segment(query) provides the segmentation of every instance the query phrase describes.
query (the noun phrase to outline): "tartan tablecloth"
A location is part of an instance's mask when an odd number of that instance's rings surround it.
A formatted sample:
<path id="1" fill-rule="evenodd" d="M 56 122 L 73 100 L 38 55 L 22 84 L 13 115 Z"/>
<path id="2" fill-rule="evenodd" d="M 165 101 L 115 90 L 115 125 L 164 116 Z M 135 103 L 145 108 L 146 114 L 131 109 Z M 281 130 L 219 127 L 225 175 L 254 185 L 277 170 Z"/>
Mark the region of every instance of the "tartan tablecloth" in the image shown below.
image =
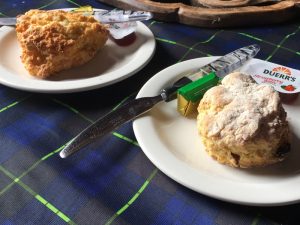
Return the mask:
<path id="1" fill-rule="evenodd" d="M 257 58 L 288 66 L 300 70 L 300 22 L 296 21 L 285 24 L 243 28 L 221 29 L 206 29 L 152 20 L 145 23 L 155 35 L 157 46 L 153 58 L 140 72 L 121 82 L 97 90 L 68 94 L 50 94 L 32 93 L 14 89 L 0 85 L 0 225 L 33 224 L 166 224 L 180 224 L 223 225 L 300 224 L 300 204 L 275 207 L 263 207 L 243 206 L 216 200 L 193 191 L 177 183 L 158 170 L 146 157 L 140 147 L 133 132 L 132 123 L 125 124 L 110 134 L 86 147 L 86 149 L 66 159 L 61 159 L 57 154 L 68 141 L 102 115 L 114 109 L 127 100 L 134 97 L 145 82 L 160 70 L 178 62 L 199 57 L 222 55 L 240 47 L 256 43 L 262 46 Z M 42 0 L 38 1 L 18 0 L 5 1 L 0 0 L 0 16 L 15 16 L 32 8 L 47 9 L 76 7 L 84 5 L 90 5 L 96 8 L 112 9 L 111 7 L 92 0 Z"/>

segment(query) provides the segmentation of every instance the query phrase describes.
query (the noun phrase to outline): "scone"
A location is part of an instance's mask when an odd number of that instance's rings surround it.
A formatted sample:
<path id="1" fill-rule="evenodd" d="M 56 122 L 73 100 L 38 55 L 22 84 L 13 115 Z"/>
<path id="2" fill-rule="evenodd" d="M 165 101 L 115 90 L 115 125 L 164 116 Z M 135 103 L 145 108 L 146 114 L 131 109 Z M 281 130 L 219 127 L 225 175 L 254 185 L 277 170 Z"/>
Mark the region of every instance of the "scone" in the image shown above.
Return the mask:
<path id="1" fill-rule="evenodd" d="M 73 67 L 81 65 L 92 59 L 99 49 L 104 46 L 108 38 L 109 33 L 105 25 L 101 24 L 91 16 L 84 16 L 77 13 L 66 12 L 61 10 L 50 11 L 40 10 L 30 10 L 23 15 L 19 16 L 17 20 L 16 31 L 18 40 L 22 49 L 21 58 L 23 64 L 30 74 L 41 78 L 45 78 L 57 72 Z"/>
<path id="2" fill-rule="evenodd" d="M 246 168 L 270 165 L 283 160 L 290 149 L 289 130 L 288 123 L 286 119 L 286 113 L 281 103 L 278 93 L 269 85 L 255 83 L 251 76 L 236 72 L 226 76 L 219 85 L 212 88 L 207 91 L 200 102 L 198 108 L 197 127 L 206 150 L 211 156 L 219 162 L 234 167 Z"/>

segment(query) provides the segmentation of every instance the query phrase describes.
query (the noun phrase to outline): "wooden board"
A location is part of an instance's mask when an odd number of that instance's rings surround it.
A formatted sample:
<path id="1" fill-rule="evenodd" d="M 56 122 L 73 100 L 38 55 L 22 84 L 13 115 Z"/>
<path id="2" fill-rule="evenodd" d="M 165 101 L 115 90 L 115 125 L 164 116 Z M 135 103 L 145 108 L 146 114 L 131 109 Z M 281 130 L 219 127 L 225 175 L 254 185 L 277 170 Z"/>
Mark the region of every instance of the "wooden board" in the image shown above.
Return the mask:
<path id="1" fill-rule="evenodd" d="M 177 22 L 189 25 L 211 28 L 246 26 L 260 25 L 285 22 L 298 19 L 300 15 L 300 0 L 248 0 L 176 0 L 151 0 L 97 0 L 99 1 L 122 9 L 131 10 L 136 10 L 149 11 L 153 13 L 155 19 L 165 21 Z"/>

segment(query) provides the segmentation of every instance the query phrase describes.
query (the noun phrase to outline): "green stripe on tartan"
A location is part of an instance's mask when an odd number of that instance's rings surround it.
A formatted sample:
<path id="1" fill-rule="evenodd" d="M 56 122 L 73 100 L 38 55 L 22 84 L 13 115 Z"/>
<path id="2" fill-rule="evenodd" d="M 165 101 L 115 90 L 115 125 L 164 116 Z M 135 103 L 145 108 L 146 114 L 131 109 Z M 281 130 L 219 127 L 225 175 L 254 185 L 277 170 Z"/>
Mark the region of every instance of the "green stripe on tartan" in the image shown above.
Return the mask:
<path id="1" fill-rule="evenodd" d="M 50 2 L 49 3 L 42 6 L 37 9 L 42 9 L 47 7 L 57 2 L 57 0 L 54 0 Z"/>
<path id="2" fill-rule="evenodd" d="M 270 45 L 276 47 L 269 57 L 266 59 L 270 60 L 270 59 L 275 53 L 278 49 L 279 48 L 280 48 L 295 54 L 298 55 L 300 55 L 300 52 L 294 50 L 289 48 L 285 47 L 282 46 L 283 41 L 284 41 L 289 37 L 292 35 L 296 34 L 299 30 L 299 26 L 295 33 L 294 32 L 285 36 L 285 38 L 279 43 L 281 44 L 275 44 L 271 42 L 264 40 L 249 34 L 245 33 L 237 33 L 239 34 L 250 38 Z"/>
<path id="3" fill-rule="evenodd" d="M 131 205 L 139 196 L 140 194 L 140 192 L 138 192 L 128 201 L 127 206 Z M 119 212 L 119 210 L 117 214 L 119 214 L 125 210 L 123 210 Z M 150 183 L 146 181 L 145 183 L 148 185 Z"/>
<path id="4" fill-rule="evenodd" d="M 29 95 L 25 97 L 20 99 L 20 100 L 14 102 L 0 109 L 0 113 L 5 111 L 22 102 L 31 96 L 32 95 Z"/>
<path id="5" fill-rule="evenodd" d="M 193 48 L 177 42 L 161 38 L 156 37 L 155 39 L 159 41 L 165 42 L 171 44 L 175 45 L 180 46 L 187 49 L 191 51 L 192 50 L 198 53 L 200 53 L 207 56 L 211 56 L 211 55 L 198 50 L 194 49 Z"/>
<path id="6" fill-rule="evenodd" d="M 0 108 L 0 112 L 2 112 L 14 106 L 20 102 L 17 101 L 13 103 L 1 109 Z"/>
<path id="7" fill-rule="evenodd" d="M 57 99 L 52 98 L 53 101 L 67 108 L 68 109 L 81 117 L 85 120 L 91 123 L 93 123 L 93 120 L 90 119 L 82 114 L 77 110 L 69 105 Z"/>
<path id="8" fill-rule="evenodd" d="M 65 146 L 64 144 L 63 146 L 62 146 L 46 155 L 40 159 L 36 162 L 24 172 L 18 177 L 15 180 L 14 178 L 14 182 L 11 183 L 4 188 L 0 191 L 0 196 L 5 193 L 8 189 L 23 177 L 26 175 L 35 168 L 43 161 L 47 159 L 56 153 L 60 152 Z"/>
<path id="9" fill-rule="evenodd" d="M 219 30 L 221 31 L 218 31 L 212 35 L 212 36 L 207 39 L 208 40 L 198 42 L 191 47 L 187 49 L 189 50 L 182 56 L 180 60 L 177 61 L 179 62 L 183 61 L 183 60 L 192 50 L 196 50 L 194 48 L 200 44 L 204 44 L 208 43 L 214 39 L 218 33 L 223 32 L 223 30 Z"/>
<path id="10" fill-rule="evenodd" d="M 57 149 L 51 152 L 44 156 L 36 162 L 29 168 L 18 177 L 13 182 L 9 184 L 0 191 L 0 196 L 3 194 L 13 186 L 16 182 L 17 181 L 26 175 L 35 168 L 43 161 L 54 155 L 62 150 L 65 146 L 65 144 Z M 56 99 L 51 99 L 54 101 L 66 107 L 80 116 L 90 122 L 94 122 L 93 121 L 83 115 L 77 110 L 62 102 Z M 139 146 L 139 144 L 137 142 L 130 139 L 122 135 L 115 132 L 114 131 L 113 135 L 126 141 L 137 146 Z M 20 100 L 10 104 L 10 105 L 0 109 L 0 112 L 4 111 L 8 109 L 26 99 L 31 95 L 28 96 Z M 127 97 L 121 102 L 112 110 L 114 110 L 121 104 L 128 99 L 131 95 Z"/>
<path id="11" fill-rule="evenodd" d="M 199 42 L 203 44 L 206 43 L 204 44 L 211 42 L 216 36 L 218 34 L 224 31 L 225 30 L 220 30 L 218 31 L 205 41 Z"/>
<path id="12" fill-rule="evenodd" d="M 176 45 L 177 43 L 177 42 L 165 39 L 156 37 L 155 39 L 159 41 L 166 42 L 167 43 Z"/>
<path id="13" fill-rule="evenodd" d="M 48 159 L 48 158 L 57 153 L 61 151 L 65 146 L 64 144 L 63 146 L 62 146 L 55 150 L 49 153 L 43 157 L 42 156 L 41 161 Z"/>
<path id="14" fill-rule="evenodd" d="M 139 189 L 137 193 L 135 193 L 131 199 L 122 207 L 105 223 L 105 225 L 109 225 L 119 216 L 138 198 L 150 183 L 153 178 L 154 178 L 158 171 L 158 169 L 156 168 L 151 172 L 150 176 L 147 179 Z"/>
<path id="15" fill-rule="evenodd" d="M 242 32 L 238 33 L 238 34 L 248 37 L 257 41 L 263 41 L 263 40 L 259 38 L 252 35 L 245 33 Z"/>
<path id="16" fill-rule="evenodd" d="M 295 31 L 291 33 L 286 35 L 283 39 L 277 46 L 273 51 L 266 59 L 266 61 L 269 61 L 275 54 L 278 50 L 280 47 L 281 49 L 281 47 L 286 40 L 290 38 L 288 37 L 295 35 L 298 31 L 299 33 L 300 27 L 298 27 Z"/>
<path id="17" fill-rule="evenodd" d="M 71 0 L 67 0 L 67 2 L 69 2 L 77 6 L 78 7 L 79 7 L 82 6 L 77 3 Z"/>
<path id="18" fill-rule="evenodd" d="M 0 11 L 0 15 L 5 17 L 9 17 L 9 16 L 1 12 Z"/>
<path id="19" fill-rule="evenodd" d="M 9 189 L 23 177 L 26 175 L 35 168 L 43 161 L 47 159 L 56 153 L 60 152 L 64 147 L 65 145 L 62 146 L 46 155 L 40 159 L 36 162 L 24 172 L 18 177 L 14 179 L 13 180 L 15 181 L 9 184 L 4 188 L 0 191 L 0 197 L 3 194 Z"/>
<path id="20" fill-rule="evenodd" d="M 33 196 L 42 204 L 57 215 L 63 220 L 68 223 L 73 224 L 75 224 L 69 217 L 57 209 L 55 206 L 48 202 L 48 201 L 38 194 L 28 186 L 19 179 L 16 177 L 2 166 L 0 164 L 0 171 L 2 171 L 5 175 L 11 179 L 29 193 Z"/>
<path id="21" fill-rule="evenodd" d="M 259 221 L 261 216 L 259 212 L 255 217 L 251 224 L 252 225 L 257 225 Z"/>
<path id="22" fill-rule="evenodd" d="M 118 104 L 112 109 L 112 111 L 116 110 L 118 108 L 126 101 L 131 97 L 137 93 L 135 92 L 126 97 Z"/>
<path id="23" fill-rule="evenodd" d="M 44 198 L 39 195 L 37 195 L 34 197 L 44 205 L 48 204 L 47 203 L 47 202 Z"/>
<path id="24" fill-rule="evenodd" d="M 92 123 L 96 122 L 92 120 L 87 117 L 74 108 L 67 104 L 57 99 L 55 99 L 53 98 L 52 100 L 57 103 L 65 107 L 75 113 L 79 116 L 83 118 L 85 120 L 91 123 Z M 112 132 L 112 133 L 114 136 L 126 141 L 134 145 L 139 146 L 139 144 L 135 141 L 123 135 L 116 132 Z M 126 97 L 111 110 L 112 111 L 116 110 L 119 106 L 120 106 L 129 98 L 136 93 L 133 93 Z"/>
<path id="25" fill-rule="evenodd" d="M 160 24 L 164 23 L 160 21 L 155 21 L 155 20 L 151 22 L 148 26 L 149 28 L 155 24 L 159 23 Z"/>
<path id="26" fill-rule="evenodd" d="M 130 143 L 136 146 L 140 146 L 139 145 L 137 141 L 134 141 L 123 135 L 116 132 L 113 132 L 112 134 L 117 137 Z"/>

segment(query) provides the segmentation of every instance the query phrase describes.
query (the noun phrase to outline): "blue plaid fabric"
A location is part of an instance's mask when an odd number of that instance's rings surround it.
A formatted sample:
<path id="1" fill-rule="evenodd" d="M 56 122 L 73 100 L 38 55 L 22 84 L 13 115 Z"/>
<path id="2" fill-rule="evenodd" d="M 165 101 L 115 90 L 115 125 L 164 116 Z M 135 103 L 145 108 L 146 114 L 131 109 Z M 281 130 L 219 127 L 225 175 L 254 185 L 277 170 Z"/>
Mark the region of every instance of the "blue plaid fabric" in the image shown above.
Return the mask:
<path id="1" fill-rule="evenodd" d="M 284 24 L 257 27 L 224 29 L 207 29 L 152 20 L 145 23 L 155 35 L 157 48 L 154 56 L 147 66 L 133 76 L 116 84 L 96 90 L 70 94 L 45 94 L 25 92 L 0 85 L 0 225 L 49 224 L 127 224 L 150 225 L 173 224 L 196 225 L 265 225 L 300 224 L 300 204 L 276 207 L 263 207 L 243 206 L 220 201 L 195 192 L 177 183 L 163 174 L 147 159 L 135 138 L 131 123 L 125 124 L 113 132 L 91 144 L 73 156 L 63 160 L 57 154 L 65 144 L 91 123 L 127 99 L 133 98 L 142 85 L 157 72 L 180 61 L 201 57 L 222 55 L 240 47 L 256 43 L 260 45 L 262 50 L 258 54 L 257 58 L 285 65 L 300 70 L 300 20 Z M 15 16 L 32 8 L 48 9 L 77 7 L 87 5 L 99 8 L 111 9 L 113 7 L 91 0 L 17 0 L 7 1 L 1 0 L 0 5 L 0 17 Z"/>

